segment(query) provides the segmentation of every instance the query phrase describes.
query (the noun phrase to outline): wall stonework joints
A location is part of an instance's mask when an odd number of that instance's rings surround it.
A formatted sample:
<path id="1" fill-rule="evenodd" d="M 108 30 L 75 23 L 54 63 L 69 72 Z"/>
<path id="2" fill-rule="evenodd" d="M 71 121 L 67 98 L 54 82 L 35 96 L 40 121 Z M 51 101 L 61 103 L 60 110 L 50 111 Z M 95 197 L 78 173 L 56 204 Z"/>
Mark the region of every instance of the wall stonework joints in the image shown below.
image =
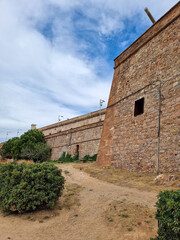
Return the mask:
<path id="1" fill-rule="evenodd" d="M 179 14 L 180 4 L 177 4 L 175 8 L 159 20 L 155 26 L 161 30 L 153 38 L 122 62 L 115 68 L 111 90 L 98 153 L 97 163 L 103 166 L 113 166 L 132 171 L 143 171 L 156 172 L 157 164 L 158 123 L 159 119 L 159 87 L 161 82 L 161 90 L 160 137 L 159 160 L 159 172 L 167 172 L 180 171 L 180 154 L 178 142 L 180 142 L 178 131 L 179 128 L 178 119 L 180 115 L 180 80 L 179 76 L 180 54 L 179 48 L 180 30 L 180 19 L 176 17 Z M 135 117 L 134 112 L 135 101 L 144 97 L 144 113 Z M 165 24 L 166 28 L 161 29 Z M 145 34 L 149 34 L 148 30 Z"/>
<path id="2" fill-rule="evenodd" d="M 53 138 L 57 136 L 66 135 L 71 133 L 78 132 L 82 131 L 86 129 L 97 128 L 95 127 L 103 126 L 103 121 L 97 123 L 95 123 L 88 125 L 87 125 L 80 127 L 72 129 L 65 131 L 60 132 L 53 134 L 52 134 L 45 136 L 46 139 L 51 138 Z"/>
<path id="3" fill-rule="evenodd" d="M 77 145 L 79 145 L 79 155 L 81 159 L 86 155 L 93 155 L 97 153 L 101 135 L 103 125 L 106 111 L 106 109 L 101 111 L 101 122 L 99 119 L 99 111 L 89 114 L 75 118 L 75 121 L 69 120 L 69 126 L 66 120 L 65 127 L 61 121 L 61 130 L 59 133 L 59 128 L 55 124 L 53 129 L 52 127 L 53 125 L 42 128 L 40 130 L 44 129 L 43 132 L 45 135 L 46 142 L 49 144 L 52 150 L 51 153 L 51 160 L 56 160 L 60 157 L 63 152 L 69 152 L 72 156 L 76 154 Z"/>
<path id="4" fill-rule="evenodd" d="M 148 42 L 162 31 L 172 23 L 180 16 L 179 10 L 180 6 L 179 8 L 180 3 L 176 3 L 178 4 L 175 6 L 160 19 L 154 24 L 144 33 L 134 42 L 124 51 L 119 56 L 114 59 L 115 63 L 115 65 L 114 69 L 118 67 L 119 65 L 125 61 L 135 53 L 141 48 Z"/>

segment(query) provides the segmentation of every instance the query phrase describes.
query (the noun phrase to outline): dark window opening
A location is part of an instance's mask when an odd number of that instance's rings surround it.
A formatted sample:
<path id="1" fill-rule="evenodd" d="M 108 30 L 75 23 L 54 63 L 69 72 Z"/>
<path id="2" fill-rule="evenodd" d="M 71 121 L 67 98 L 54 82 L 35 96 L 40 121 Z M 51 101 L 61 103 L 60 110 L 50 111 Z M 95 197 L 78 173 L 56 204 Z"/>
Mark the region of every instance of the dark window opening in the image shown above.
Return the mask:
<path id="1" fill-rule="evenodd" d="M 76 145 L 76 154 L 79 154 L 79 145 Z"/>
<path id="2" fill-rule="evenodd" d="M 135 101 L 134 116 L 137 116 L 144 113 L 144 98 L 142 98 L 140 99 L 136 101 Z"/>

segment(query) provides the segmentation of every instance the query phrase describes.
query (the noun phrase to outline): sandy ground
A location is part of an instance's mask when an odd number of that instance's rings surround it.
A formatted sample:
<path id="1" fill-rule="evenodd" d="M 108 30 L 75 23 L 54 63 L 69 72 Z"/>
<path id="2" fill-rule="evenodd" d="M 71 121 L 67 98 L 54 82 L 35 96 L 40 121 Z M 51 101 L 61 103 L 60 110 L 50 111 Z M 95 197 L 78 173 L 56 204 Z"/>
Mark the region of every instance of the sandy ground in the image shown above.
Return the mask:
<path id="1" fill-rule="evenodd" d="M 155 193 L 142 191 L 136 189 L 117 186 L 91 177 L 87 174 L 75 168 L 70 164 L 58 166 L 64 171 L 65 171 L 66 183 L 77 184 L 82 187 L 79 196 L 79 203 L 69 208 L 56 208 L 56 210 L 49 210 L 45 212 L 41 211 L 37 213 L 18 215 L 10 215 L 5 217 L 2 212 L 0 215 L 0 240 L 5 240 L 9 239 L 16 240 L 122 240 L 149 240 L 150 238 L 155 236 L 157 229 L 157 223 L 150 214 L 154 214 L 155 209 L 154 206 L 157 199 Z M 58 204 L 62 204 L 61 199 Z M 44 216 L 43 220 L 39 220 L 43 217 Z"/>

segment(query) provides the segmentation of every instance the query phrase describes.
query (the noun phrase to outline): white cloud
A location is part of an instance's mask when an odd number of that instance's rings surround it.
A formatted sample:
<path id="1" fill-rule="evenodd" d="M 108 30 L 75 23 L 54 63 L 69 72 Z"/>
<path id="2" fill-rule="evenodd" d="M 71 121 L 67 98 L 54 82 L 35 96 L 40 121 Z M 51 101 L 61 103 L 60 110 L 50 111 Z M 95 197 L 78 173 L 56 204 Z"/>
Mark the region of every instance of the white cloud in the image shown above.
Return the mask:
<path id="1" fill-rule="evenodd" d="M 36 123 L 40 127 L 56 122 L 58 115 L 62 115 L 66 118 L 70 118 L 86 112 L 99 109 L 99 98 L 105 99 L 107 104 L 112 78 L 113 70 L 110 63 L 107 61 L 109 48 L 102 38 L 107 37 L 112 38 L 126 29 L 126 20 L 132 21 L 135 26 L 139 27 L 144 25 L 148 26 L 149 21 L 143 10 L 147 5 L 156 19 L 158 18 L 177 2 L 173 0 L 158 1 L 136 0 L 105 0 L 33 0 L 29 1 L 23 0 L 0 0 L 0 87 L 1 91 L 0 98 L 0 140 L 5 139 L 7 130 L 10 130 L 9 137 L 17 136 L 17 129 L 22 129 L 22 132 L 30 128 L 31 123 Z M 127 45 L 129 40 L 125 39 L 118 45 L 123 47 Z"/>

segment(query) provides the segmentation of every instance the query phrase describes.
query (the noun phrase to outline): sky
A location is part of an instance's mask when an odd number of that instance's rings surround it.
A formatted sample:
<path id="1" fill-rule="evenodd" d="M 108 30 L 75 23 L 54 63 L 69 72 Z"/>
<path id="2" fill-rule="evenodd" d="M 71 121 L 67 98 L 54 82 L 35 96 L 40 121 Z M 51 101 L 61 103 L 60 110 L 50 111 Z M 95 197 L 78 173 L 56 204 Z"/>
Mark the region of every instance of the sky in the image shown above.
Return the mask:
<path id="1" fill-rule="evenodd" d="M 165 0 L 161 1 L 153 0 L 38 0 L 0 0 L 0 143 L 12 137 L 19 136 L 31 128 L 31 124 L 37 124 L 37 128 L 49 125 L 58 122 L 58 116 L 63 116 L 60 120 L 65 120 L 94 111 L 99 110 L 99 99 L 105 100 L 103 107 L 107 104 L 113 76 L 114 59 L 152 25 L 144 10 L 147 6 L 156 21 L 179 1 L 173 0 Z"/>

